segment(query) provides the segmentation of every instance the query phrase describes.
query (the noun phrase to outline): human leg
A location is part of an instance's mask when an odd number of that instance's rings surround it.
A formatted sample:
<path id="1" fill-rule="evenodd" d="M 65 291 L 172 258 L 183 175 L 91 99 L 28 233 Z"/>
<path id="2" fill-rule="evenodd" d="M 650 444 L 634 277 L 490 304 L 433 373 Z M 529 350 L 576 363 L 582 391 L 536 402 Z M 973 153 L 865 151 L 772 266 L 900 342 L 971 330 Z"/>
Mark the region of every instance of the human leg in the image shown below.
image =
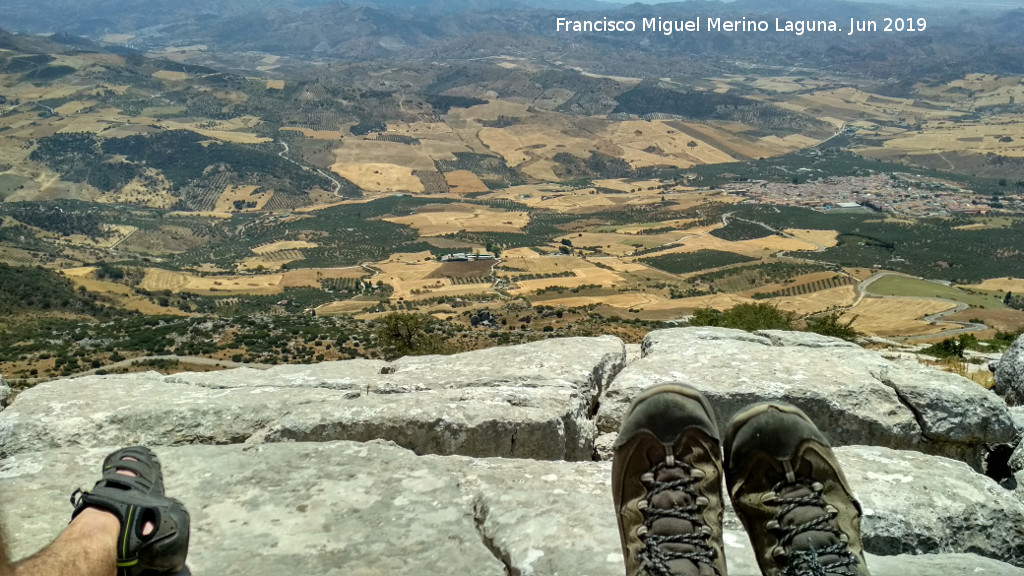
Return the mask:
<path id="1" fill-rule="evenodd" d="M 182 503 L 164 496 L 162 476 L 159 461 L 151 451 L 141 446 L 114 451 L 103 463 L 103 478 L 88 492 L 76 491 L 72 498 L 75 509 L 71 522 L 53 543 L 29 558 L 12 565 L 7 560 L 3 542 L 0 538 L 0 576 L 129 576 L 173 574 L 183 569 L 188 543 L 189 517 Z"/>

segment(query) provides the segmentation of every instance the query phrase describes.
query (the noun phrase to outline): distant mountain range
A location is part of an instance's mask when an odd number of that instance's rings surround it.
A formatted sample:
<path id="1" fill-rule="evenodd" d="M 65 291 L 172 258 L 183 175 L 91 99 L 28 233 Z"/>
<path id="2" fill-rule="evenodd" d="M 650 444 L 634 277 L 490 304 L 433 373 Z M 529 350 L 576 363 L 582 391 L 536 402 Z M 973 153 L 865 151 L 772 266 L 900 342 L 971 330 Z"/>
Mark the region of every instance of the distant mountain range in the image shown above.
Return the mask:
<path id="1" fill-rule="evenodd" d="M 255 51 L 300 57 L 447 61 L 499 56 L 511 56 L 559 62 L 606 74 L 655 76 L 773 66 L 817 68 L 872 76 L 884 81 L 930 76 L 959 75 L 967 71 L 1024 74 L 1024 10 L 1016 10 L 996 16 L 916 8 L 914 14 L 928 16 L 928 31 L 921 33 L 860 35 L 849 37 L 844 34 L 712 33 L 667 36 L 660 33 L 562 33 L 555 30 L 555 18 L 676 19 L 713 16 L 725 18 L 776 18 L 848 20 L 852 18 L 881 20 L 894 14 L 892 7 L 857 2 L 802 0 L 740 0 L 728 3 L 704 0 L 655 5 L 641 4 L 618 5 L 594 0 L 353 0 L 346 2 L 318 0 L 100 0 L 6 0 L 4 26 L 26 33 L 60 33 L 63 37 L 114 38 L 113 34 L 130 35 L 127 46 L 141 50 L 200 44 L 222 53 Z"/>

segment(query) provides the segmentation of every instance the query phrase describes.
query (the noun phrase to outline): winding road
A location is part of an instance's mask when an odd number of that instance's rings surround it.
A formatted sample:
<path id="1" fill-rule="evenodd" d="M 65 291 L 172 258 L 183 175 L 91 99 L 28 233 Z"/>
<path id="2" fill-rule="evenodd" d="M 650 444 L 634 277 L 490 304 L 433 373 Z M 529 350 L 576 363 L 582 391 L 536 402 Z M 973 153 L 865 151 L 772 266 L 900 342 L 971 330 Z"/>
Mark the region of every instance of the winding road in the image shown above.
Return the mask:
<path id="1" fill-rule="evenodd" d="M 290 158 L 288 155 L 290 148 L 287 142 L 281 141 L 276 141 L 283 146 L 283 150 L 277 154 L 278 156 L 305 170 L 312 170 L 333 182 L 335 186 L 334 194 L 339 197 L 345 198 L 340 192 L 342 187 L 342 184 L 332 176 L 326 173 L 319 168 L 311 168 L 300 163 Z"/>
<path id="2" fill-rule="evenodd" d="M 968 304 L 955 300 L 936 297 L 912 296 L 911 298 L 947 303 L 955 307 L 944 311 L 922 317 L 922 321 L 935 325 L 949 325 L 958 327 L 938 334 L 930 334 L 891 338 L 889 339 L 908 341 L 934 338 L 938 336 L 947 337 L 967 333 L 988 330 L 988 326 L 982 323 L 943 320 L 947 317 L 970 308 Z M 857 297 L 853 304 L 842 309 L 851 310 L 861 303 L 865 297 L 876 298 L 894 298 L 898 296 L 876 294 L 869 294 L 868 289 L 873 283 L 887 276 L 897 276 L 924 281 L 930 281 L 926 279 L 896 272 L 879 272 L 855 285 Z M 786 238 L 794 238 L 817 246 L 816 252 L 820 253 L 825 251 L 827 247 L 807 239 L 797 237 L 758 221 L 735 217 L 733 212 L 729 212 L 722 215 L 722 223 L 727 226 L 730 218 L 752 224 L 758 225 L 773 233 Z M 821 261 L 803 259 L 789 255 L 788 251 L 780 251 L 773 256 L 818 263 Z"/>
<path id="3" fill-rule="evenodd" d="M 925 316 L 921 318 L 922 321 L 937 325 L 942 324 L 960 327 L 937 334 L 931 334 L 894 338 L 889 339 L 908 341 L 934 338 L 940 336 L 947 337 L 972 332 L 986 331 L 989 327 L 983 323 L 942 320 L 944 318 L 963 311 L 969 308 L 968 304 L 955 300 L 936 297 L 913 296 L 912 298 L 952 304 L 953 308 L 938 313 Z M 855 308 L 865 297 L 878 298 L 897 298 L 898 296 L 875 294 L 869 294 L 868 289 L 873 283 L 887 276 L 894 276 L 926 281 L 926 279 L 905 274 L 892 272 L 880 272 L 875 274 L 856 285 L 857 299 L 848 309 Z"/>

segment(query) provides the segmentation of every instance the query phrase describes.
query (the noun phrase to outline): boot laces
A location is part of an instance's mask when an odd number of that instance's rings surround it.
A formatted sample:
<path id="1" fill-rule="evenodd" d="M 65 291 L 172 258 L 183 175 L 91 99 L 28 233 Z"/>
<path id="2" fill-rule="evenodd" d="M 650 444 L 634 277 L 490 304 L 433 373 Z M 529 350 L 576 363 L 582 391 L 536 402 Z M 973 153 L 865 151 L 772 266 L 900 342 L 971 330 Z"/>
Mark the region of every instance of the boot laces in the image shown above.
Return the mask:
<path id="1" fill-rule="evenodd" d="M 645 521 L 641 534 L 644 547 L 637 555 L 644 563 L 650 576 L 679 576 L 678 561 L 690 561 L 699 572 L 701 563 L 711 568 L 718 574 L 713 562 L 717 554 L 709 542 L 712 532 L 703 519 L 702 512 L 709 502 L 699 494 L 697 487 L 705 475 L 700 470 L 669 457 L 666 461 L 661 462 L 641 478 L 648 491 L 642 507 Z M 676 521 L 673 525 L 678 528 L 689 523 L 690 530 L 667 530 L 655 525 L 664 520 Z M 656 499 L 660 500 L 669 499 L 671 506 L 652 505 Z"/>
<path id="2" fill-rule="evenodd" d="M 822 495 L 823 485 L 819 483 L 788 482 L 784 481 L 774 485 L 772 503 L 781 505 L 770 528 L 779 534 L 779 554 L 784 555 L 788 561 L 780 576 L 821 576 L 836 575 L 845 576 L 857 574 L 858 558 L 848 549 L 848 540 L 834 521 L 838 513 L 834 508 L 826 505 Z"/>

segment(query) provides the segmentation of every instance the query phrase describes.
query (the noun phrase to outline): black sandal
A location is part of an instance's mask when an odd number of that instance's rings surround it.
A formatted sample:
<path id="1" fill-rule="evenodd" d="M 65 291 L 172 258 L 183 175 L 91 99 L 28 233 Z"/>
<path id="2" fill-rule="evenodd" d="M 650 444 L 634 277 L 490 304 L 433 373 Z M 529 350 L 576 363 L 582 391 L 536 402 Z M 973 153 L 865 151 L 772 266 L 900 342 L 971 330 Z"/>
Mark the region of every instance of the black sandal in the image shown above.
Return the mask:
<path id="1" fill-rule="evenodd" d="M 75 507 L 72 520 L 85 508 L 94 507 L 108 511 L 117 517 L 121 526 L 117 543 L 117 575 L 125 576 L 188 574 L 185 562 L 188 550 L 190 517 L 183 504 L 177 500 L 165 496 L 159 458 L 147 447 L 137 446 L 115 451 L 104 460 L 102 478 L 90 491 L 76 490 L 70 498 Z M 148 535 L 143 535 L 143 526 L 150 521 L 156 528 Z M 136 476 L 117 474 L 118 470 L 132 471 Z"/>

